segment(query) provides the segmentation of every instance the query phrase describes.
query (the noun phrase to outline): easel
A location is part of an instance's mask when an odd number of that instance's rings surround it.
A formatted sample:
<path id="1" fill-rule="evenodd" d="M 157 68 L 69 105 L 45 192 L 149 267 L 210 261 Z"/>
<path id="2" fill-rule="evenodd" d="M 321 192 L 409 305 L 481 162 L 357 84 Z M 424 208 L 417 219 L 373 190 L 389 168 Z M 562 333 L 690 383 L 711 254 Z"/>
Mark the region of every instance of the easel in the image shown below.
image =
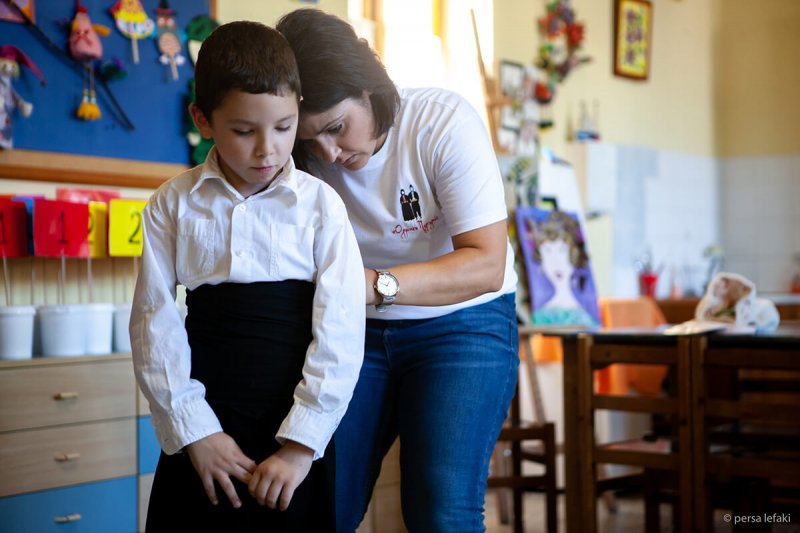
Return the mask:
<path id="1" fill-rule="evenodd" d="M 494 79 L 487 74 L 483 60 L 474 8 L 470 10 L 472 23 L 477 52 L 477 57 L 480 73 L 483 83 L 485 102 L 489 129 L 493 146 L 497 155 L 505 155 L 510 153 L 500 145 L 498 137 L 498 126 L 500 109 L 504 106 L 513 104 L 510 98 L 501 95 L 496 83 Z"/>

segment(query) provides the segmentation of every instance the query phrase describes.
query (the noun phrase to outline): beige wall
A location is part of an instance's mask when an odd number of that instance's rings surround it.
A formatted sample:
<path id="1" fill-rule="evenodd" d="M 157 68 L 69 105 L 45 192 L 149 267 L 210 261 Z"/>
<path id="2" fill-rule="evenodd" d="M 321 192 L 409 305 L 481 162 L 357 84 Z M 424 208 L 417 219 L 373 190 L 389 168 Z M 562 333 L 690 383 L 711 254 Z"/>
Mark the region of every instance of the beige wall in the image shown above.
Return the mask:
<path id="1" fill-rule="evenodd" d="M 761 0 L 754 2 L 747 0 L 717 0 L 717 34 L 715 106 L 716 121 L 715 128 L 718 155 L 726 157 L 736 156 L 800 154 L 800 46 L 800 3 L 796 0 Z"/>
<path id="2" fill-rule="evenodd" d="M 599 128 L 605 142 L 647 146 L 710 156 L 714 150 L 712 47 L 713 39 L 712 26 L 713 4 L 716 0 L 654 2 L 654 24 L 650 79 L 642 82 L 614 76 L 612 70 L 613 0 L 572 0 L 579 20 L 585 22 L 586 32 L 584 51 L 593 61 L 576 69 L 559 88 L 554 101 L 553 111 L 556 127 L 543 135 L 543 142 L 562 154 L 564 150 L 568 114 L 575 121 L 579 103 L 583 99 L 590 105 L 596 99 L 599 103 Z M 496 0 L 495 50 L 497 59 L 509 59 L 530 64 L 535 57 L 538 44 L 536 18 L 544 13 L 542 3 L 519 0 Z"/>
<path id="3" fill-rule="evenodd" d="M 217 0 L 217 17 L 220 22 L 228 22 L 236 20 L 255 20 L 273 26 L 282 15 L 296 9 L 306 7 L 316 7 L 342 17 L 347 17 L 347 0 L 321 0 L 316 4 L 308 4 L 292 0 Z"/>

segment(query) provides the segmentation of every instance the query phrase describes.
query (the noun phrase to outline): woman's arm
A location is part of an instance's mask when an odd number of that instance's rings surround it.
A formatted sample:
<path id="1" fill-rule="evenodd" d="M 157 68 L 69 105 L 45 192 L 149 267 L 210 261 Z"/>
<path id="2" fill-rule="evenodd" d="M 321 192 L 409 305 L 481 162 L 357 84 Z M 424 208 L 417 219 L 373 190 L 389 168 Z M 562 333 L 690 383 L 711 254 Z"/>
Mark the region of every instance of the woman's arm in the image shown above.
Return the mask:
<path id="1" fill-rule="evenodd" d="M 400 289 L 394 303 L 404 305 L 437 306 L 459 303 L 502 288 L 506 264 L 507 242 L 507 222 L 503 220 L 489 225 L 462 233 L 452 237 L 454 251 L 429 261 L 384 267 L 398 279 Z M 375 270 L 365 269 L 367 304 L 373 305 L 380 302 L 380 298 L 374 288 L 377 275 Z"/>

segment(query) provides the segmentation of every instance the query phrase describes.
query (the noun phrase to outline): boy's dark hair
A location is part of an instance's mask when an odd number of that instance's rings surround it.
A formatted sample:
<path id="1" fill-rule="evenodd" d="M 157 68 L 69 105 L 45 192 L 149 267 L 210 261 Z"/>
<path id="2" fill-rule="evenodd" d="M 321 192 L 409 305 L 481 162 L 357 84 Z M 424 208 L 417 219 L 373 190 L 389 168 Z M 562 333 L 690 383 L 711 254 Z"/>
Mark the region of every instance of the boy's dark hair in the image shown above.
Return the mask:
<path id="1" fill-rule="evenodd" d="M 375 124 L 375 138 L 386 133 L 393 124 L 400 102 L 398 91 L 380 60 L 365 40 L 358 37 L 350 24 L 335 16 L 313 8 L 305 8 L 293 11 L 282 17 L 276 26 L 290 44 L 296 57 L 303 86 L 303 99 L 301 103 L 301 112 L 319 113 L 327 110 L 348 98 L 360 99 L 365 91 L 369 93 Z"/>
<path id="2" fill-rule="evenodd" d="M 196 105 L 210 122 L 212 110 L 219 106 L 229 91 L 236 89 L 253 94 L 268 93 L 274 95 L 284 95 L 287 90 L 295 94 L 299 100 L 301 93 L 300 76 L 292 49 L 282 35 L 274 29 L 256 22 L 246 21 L 236 21 L 219 26 L 203 41 L 195 67 Z"/>

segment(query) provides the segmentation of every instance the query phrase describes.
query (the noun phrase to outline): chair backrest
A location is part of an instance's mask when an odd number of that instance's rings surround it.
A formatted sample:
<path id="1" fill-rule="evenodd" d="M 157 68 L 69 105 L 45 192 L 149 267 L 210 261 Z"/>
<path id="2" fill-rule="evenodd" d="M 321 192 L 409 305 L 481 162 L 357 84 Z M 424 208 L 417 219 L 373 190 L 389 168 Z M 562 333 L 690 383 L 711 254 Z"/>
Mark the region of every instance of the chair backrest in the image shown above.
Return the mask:
<path id="1" fill-rule="evenodd" d="M 632 299 L 612 298 L 601 298 L 599 302 L 602 321 L 605 328 L 646 327 L 652 327 L 667 324 L 663 314 L 653 299 L 648 297 L 641 297 Z M 609 392 L 619 394 L 626 394 L 630 388 L 642 395 L 651 396 L 659 393 L 664 379 L 667 373 L 667 368 L 662 366 L 644 365 L 616 365 L 608 370 L 607 375 L 598 377 L 598 389 L 602 392 Z"/>

